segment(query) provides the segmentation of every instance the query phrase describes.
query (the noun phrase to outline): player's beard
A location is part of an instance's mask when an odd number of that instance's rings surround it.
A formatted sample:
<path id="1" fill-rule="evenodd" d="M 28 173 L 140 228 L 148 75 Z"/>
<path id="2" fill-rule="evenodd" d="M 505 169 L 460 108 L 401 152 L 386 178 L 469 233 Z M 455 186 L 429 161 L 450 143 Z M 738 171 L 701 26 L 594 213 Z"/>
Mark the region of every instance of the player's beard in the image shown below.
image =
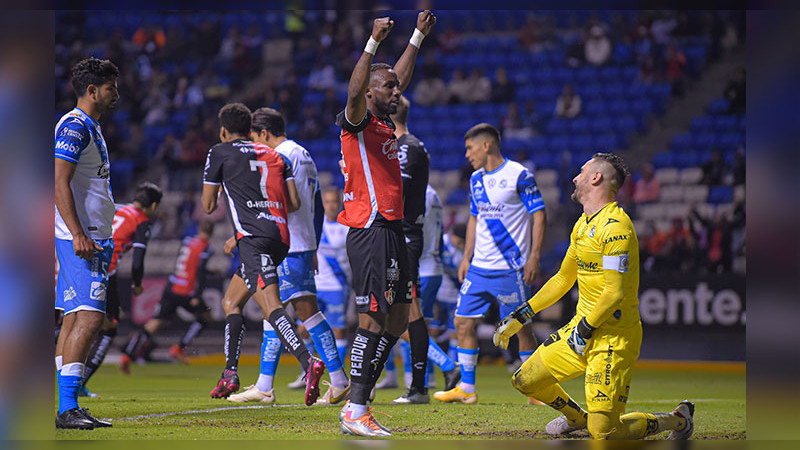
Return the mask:
<path id="1" fill-rule="evenodd" d="M 571 199 L 573 202 L 577 204 L 581 204 L 581 203 L 578 197 L 578 187 L 576 186 L 574 191 L 571 195 Z"/>

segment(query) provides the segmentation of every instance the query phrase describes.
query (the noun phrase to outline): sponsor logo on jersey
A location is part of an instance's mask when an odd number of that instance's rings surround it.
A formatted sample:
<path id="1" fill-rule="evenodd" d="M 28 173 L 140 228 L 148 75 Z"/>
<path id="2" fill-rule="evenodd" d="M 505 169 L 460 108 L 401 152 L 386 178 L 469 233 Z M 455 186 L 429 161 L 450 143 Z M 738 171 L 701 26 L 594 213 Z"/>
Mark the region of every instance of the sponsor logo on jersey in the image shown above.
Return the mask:
<path id="1" fill-rule="evenodd" d="M 58 140 L 55 145 L 55 150 L 60 150 L 71 153 L 76 153 L 79 151 L 79 147 L 77 145 L 73 144 L 67 142 L 62 140 Z"/>
<path id="2" fill-rule="evenodd" d="M 602 385 L 603 381 L 603 376 L 602 372 L 595 372 L 591 374 L 586 376 L 586 383 L 590 384 L 601 385 Z"/>
<path id="3" fill-rule="evenodd" d="M 501 188 L 506 188 L 507 186 L 507 180 L 504 179 L 500 181 L 499 186 Z"/>
<path id="4" fill-rule="evenodd" d="M 619 255 L 619 267 L 618 271 L 621 273 L 626 273 L 628 272 L 629 262 L 629 255 L 625 254 L 621 255 Z"/>
<path id="5" fill-rule="evenodd" d="M 598 271 L 598 266 L 599 266 L 597 262 L 587 262 L 580 259 L 580 257 L 576 256 L 576 265 L 577 265 L 579 269 L 590 271 Z"/>
<path id="6" fill-rule="evenodd" d="M 74 299 L 77 295 L 77 294 L 73 287 L 68 288 L 70 289 L 64 291 L 63 293 L 64 301 L 69 301 Z"/>
<path id="7" fill-rule="evenodd" d="M 613 350 L 612 346 L 609 346 L 607 352 L 607 356 L 604 360 L 606 363 L 605 372 L 605 376 L 604 381 L 607 386 L 611 384 L 611 375 Z"/>
<path id="8" fill-rule="evenodd" d="M 397 153 L 398 153 L 397 141 L 393 138 L 390 138 L 381 144 L 382 148 L 382 153 L 387 156 L 387 159 L 391 160 L 398 157 Z"/>
<path id="9" fill-rule="evenodd" d="M 262 212 L 257 215 L 256 219 L 266 219 L 277 223 L 284 224 L 286 223 L 286 221 L 283 217 L 277 216 L 272 215 L 265 212 Z"/>
<path id="10" fill-rule="evenodd" d="M 343 201 L 345 202 L 354 200 L 354 192 L 345 192 L 343 195 Z"/>
<path id="11" fill-rule="evenodd" d="M 76 130 L 67 127 L 63 127 L 59 133 L 59 136 L 66 136 L 81 140 L 84 139 L 84 135 L 80 132 Z"/>
<path id="12" fill-rule="evenodd" d="M 105 284 L 101 282 L 93 281 L 90 287 L 90 296 L 89 294 L 90 299 L 100 301 L 105 301 L 106 297 L 106 288 Z"/>
<path id="13" fill-rule="evenodd" d="M 613 218 L 608 218 L 608 220 L 606 224 L 605 224 L 606 226 L 612 223 L 619 223 L 619 221 Z"/>
<path id="14" fill-rule="evenodd" d="M 616 236 L 611 236 L 605 239 L 603 242 L 604 245 L 608 244 L 612 242 L 620 241 L 624 241 L 629 239 L 629 235 L 614 235 Z"/>

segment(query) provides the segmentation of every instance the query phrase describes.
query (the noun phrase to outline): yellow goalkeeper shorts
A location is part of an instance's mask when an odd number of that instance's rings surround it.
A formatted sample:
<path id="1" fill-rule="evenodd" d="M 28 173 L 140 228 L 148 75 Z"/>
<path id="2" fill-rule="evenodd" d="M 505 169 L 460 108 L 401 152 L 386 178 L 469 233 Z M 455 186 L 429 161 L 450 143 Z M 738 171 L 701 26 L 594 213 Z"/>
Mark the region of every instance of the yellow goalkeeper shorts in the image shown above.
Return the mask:
<path id="1" fill-rule="evenodd" d="M 629 328 L 619 328 L 603 326 L 595 330 L 583 356 L 576 353 L 568 346 L 567 340 L 581 318 L 576 316 L 567 324 L 552 334 L 536 351 L 549 371 L 560 383 L 585 374 L 585 392 L 588 412 L 615 412 L 624 413 L 628 397 L 633 364 L 638 360 L 642 338 L 642 330 L 641 323 Z"/>

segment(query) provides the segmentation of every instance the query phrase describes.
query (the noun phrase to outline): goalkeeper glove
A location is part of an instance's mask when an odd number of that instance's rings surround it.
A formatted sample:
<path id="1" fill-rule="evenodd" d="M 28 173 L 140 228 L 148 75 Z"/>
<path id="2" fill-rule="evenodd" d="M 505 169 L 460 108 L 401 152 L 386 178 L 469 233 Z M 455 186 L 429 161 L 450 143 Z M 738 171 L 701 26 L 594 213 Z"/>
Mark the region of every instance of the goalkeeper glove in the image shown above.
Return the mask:
<path id="1" fill-rule="evenodd" d="M 583 355 L 588 344 L 587 341 L 591 338 L 595 328 L 589 325 L 585 317 L 584 316 L 573 329 L 572 332 L 567 341 L 568 346 L 579 355 Z"/>
<path id="2" fill-rule="evenodd" d="M 524 302 L 521 306 L 502 320 L 498 325 L 493 336 L 493 344 L 501 348 L 506 349 L 509 343 L 509 339 L 519 331 L 535 314 L 532 310 L 528 302 Z"/>

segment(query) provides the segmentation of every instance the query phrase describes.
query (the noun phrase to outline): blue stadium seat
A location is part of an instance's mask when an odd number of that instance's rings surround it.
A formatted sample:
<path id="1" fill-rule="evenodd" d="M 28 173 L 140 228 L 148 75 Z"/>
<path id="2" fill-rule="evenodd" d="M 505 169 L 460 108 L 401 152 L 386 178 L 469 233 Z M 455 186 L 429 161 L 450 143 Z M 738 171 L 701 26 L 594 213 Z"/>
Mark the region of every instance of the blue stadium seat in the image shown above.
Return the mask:
<path id="1" fill-rule="evenodd" d="M 587 85 L 578 86 L 576 89 L 576 93 L 582 97 L 582 101 L 601 99 L 605 90 L 603 84 L 598 83 L 585 84 Z"/>
<path id="2" fill-rule="evenodd" d="M 714 131 L 719 132 L 735 131 L 738 125 L 739 120 L 737 116 L 730 115 L 716 116 L 713 121 Z"/>
<path id="3" fill-rule="evenodd" d="M 591 135 L 574 135 L 570 137 L 570 147 L 573 151 L 582 152 L 587 152 L 592 151 L 594 147 Z"/>
<path id="4" fill-rule="evenodd" d="M 552 81 L 561 85 L 575 82 L 575 77 L 576 71 L 570 68 L 566 67 L 560 67 L 553 70 L 553 79 Z"/>
<path id="5" fill-rule="evenodd" d="M 670 83 L 657 83 L 649 86 L 650 96 L 651 98 L 656 99 L 660 98 L 665 100 L 670 97 L 671 93 L 672 87 Z"/>
<path id="6" fill-rule="evenodd" d="M 619 98 L 609 103 L 608 112 L 615 115 L 629 113 L 631 109 L 631 105 L 629 101 Z"/>
<path id="7" fill-rule="evenodd" d="M 639 72 L 639 68 L 635 65 L 632 65 L 623 67 L 622 72 L 622 80 L 628 83 L 634 83 L 638 77 Z"/>
<path id="8" fill-rule="evenodd" d="M 676 167 L 681 168 L 695 167 L 699 165 L 703 162 L 698 152 L 690 150 L 678 152 L 675 155 L 674 163 Z"/>
<path id="9" fill-rule="evenodd" d="M 729 203 L 733 201 L 733 191 L 732 187 L 728 186 L 712 186 L 709 190 L 709 194 L 707 200 L 708 203 L 714 204 Z"/>
<path id="10" fill-rule="evenodd" d="M 716 146 L 718 142 L 717 134 L 711 132 L 704 133 L 692 134 L 692 143 L 695 148 L 701 150 L 705 150 L 710 149 Z"/>
<path id="11" fill-rule="evenodd" d="M 559 135 L 563 134 L 567 132 L 568 126 L 567 120 L 559 118 L 553 118 L 549 120 L 546 129 L 548 134 L 553 135 Z"/>
<path id="12" fill-rule="evenodd" d="M 648 86 L 643 84 L 637 83 L 630 83 L 625 86 L 625 96 L 630 100 L 634 100 L 640 98 L 646 97 L 648 94 Z"/>
<path id="13" fill-rule="evenodd" d="M 548 146 L 551 152 L 555 152 L 559 153 L 570 149 L 570 145 L 568 137 L 563 135 L 558 136 L 554 136 L 549 138 Z"/>
<path id="14" fill-rule="evenodd" d="M 641 98 L 632 102 L 630 106 L 632 112 L 642 115 L 646 115 L 651 113 L 655 110 L 655 106 L 653 101 L 649 99 L 645 98 Z"/>
<path id="15" fill-rule="evenodd" d="M 620 67 L 616 66 L 607 66 L 600 69 L 600 78 L 605 82 L 615 83 L 621 81 L 622 71 Z"/>
<path id="16" fill-rule="evenodd" d="M 613 151 L 619 147 L 619 143 L 616 135 L 612 133 L 604 133 L 606 134 L 596 135 L 593 141 L 595 150 L 596 149 L 599 151 Z"/>
<path id="17" fill-rule="evenodd" d="M 600 134 L 606 132 L 612 128 L 613 124 L 611 117 L 607 116 L 602 116 L 594 118 L 590 121 L 589 128 L 592 133 Z"/>
<path id="18" fill-rule="evenodd" d="M 736 148 L 739 144 L 745 144 L 744 135 L 738 132 L 730 132 L 719 135 L 719 139 L 718 143 L 720 147 L 728 149 L 732 148 Z"/>
<path id="19" fill-rule="evenodd" d="M 621 115 L 616 118 L 614 124 L 614 130 L 618 133 L 629 133 L 635 130 L 637 126 L 637 121 L 636 116 L 628 114 L 624 114 L 626 115 Z"/>
<path id="20" fill-rule="evenodd" d="M 625 85 L 621 83 L 613 83 L 605 85 L 604 90 L 605 97 L 608 99 L 620 98 L 624 96 L 625 89 Z"/>
<path id="21" fill-rule="evenodd" d="M 545 137 L 537 137 L 527 141 L 527 145 L 530 152 L 529 152 L 532 156 L 549 154 L 548 149 L 548 143 Z"/>
<path id="22" fill-rule="evenodd" d="M 739 117 L 739 129 L 741 132 L 745 132 L 746 130 L 746 116 L 743 115 Z"/>
<path id="23" fill-rule="evenodd" d="M 457 206 L 466 205 L 468 200 L 468 193 L 465 189 L 457 188 L 450 192 L 445 201 L 445 204 L 449 206 Z"/>
<path id="24" fill-rule="evenodd" d="M 591 83 L 597 81 L 599 77 L 599 69 L 593 66 L 585 66 L 577 70 L 576 78 L 579 83 Z"/>
<path id="25" fill-rule="evenodd" d="M 621 64 L 625 64 L 630 63 L 634 61 L 634 51 L 632 47 L 623 43 L 619 43 L 614 46 L 612 57 L 614 62 Z"/>
<path id="26" fill-rule="evenodd" d="M 606 114 L 608 110 L 608 102 L 600 98 L 596 98 L 594 99 L 590 99 L 582 100 L 582 107 L 587 115 L 596 116 L 602 116 Z"/>
<path id="27" fill-rule="evenodd" d="M 711 131 L 714 123 L 714 117 L 705 115 L 707 116 L 699 116 L 692 119 L 691 126 L 691 131 L 696 133 Z"/>
<path id="28" fill-rule="evenodd" d="M 589 119 L 582 117 L 577 117 L 571 120 L 570 120 L 567 127 L 569 131 L 573 136 L 579 134 L 585 133 L 589 131 Z"/>
<path id="29" fill-rule="evenodd" d="M 713 115 L 717 115 L 725 113 L 729 107 L 729 101 L 725 98 L 719 98 L 710 102 L 708 108 L 709 113 Z"/>
<path id="30" fill-rule="evenodd" d="M 672 151 L 688 150 L 692 145 L 692 135 L 688 133 L 677 135 L 672 138 L 670 147 Z"/>
<path id="31" fill-rule="evenodd" d="M 673 167 L 675 164 L 675 153 L 669 152 L 662 152 L 654 155 L 652 159 L 652 163 L 655 168 L 669 167 Z"/>
<path id="32" fill-rule="evenodd" d="M 555 100 L 560 95 L 562 91 L 562 87 L 555 85 L 549 84 L 551 85 L 542 85 L 535 89 L 535 97 L 536 101 Z"/>

